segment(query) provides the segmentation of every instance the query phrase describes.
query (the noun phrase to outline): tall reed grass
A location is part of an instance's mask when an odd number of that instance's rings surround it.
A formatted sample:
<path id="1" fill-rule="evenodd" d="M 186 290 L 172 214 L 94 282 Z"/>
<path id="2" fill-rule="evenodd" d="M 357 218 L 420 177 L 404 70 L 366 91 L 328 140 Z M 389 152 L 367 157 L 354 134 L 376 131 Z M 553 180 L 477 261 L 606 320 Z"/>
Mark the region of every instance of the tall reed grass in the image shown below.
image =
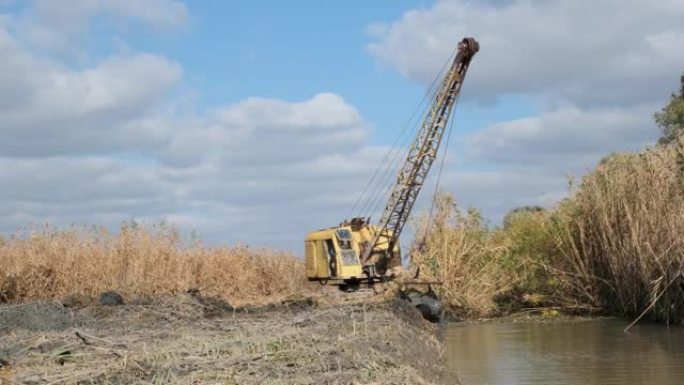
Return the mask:
<path id="1" fill-rule="evenodd" d="M 510 213 L 502 227 L 494 228 L 486 226 L 476 211 L 459 212 L 451 197 L 442 197 L 422 251 L 416 254 L 415 260 L 428 277 L 440 279 L 443 283 L 438 289 L 447 305 L 468 315 L 487 316 L 526 308 L 549 307 L 586 311 L 599 311 L 631 317 L 646 316 L 653 320 L 675 323 L 684 323 L 684 137 L 674 144 L 650 148 L 640 153 L 612 155 L 606 158 L 575 187 L 568 198 L 551 210 L 521 210 Z"/>
<path id="2" fill-rule="evenodd" d="M 615 154 L 604 159 L 594 171 L 584 177 L 573 196 L 558 209 L 562 232 L 557 232 L 557 245 L 562 254 L 563 269 L 576 275 L 577 287 L 600 306 L 612 312 L 632 317 L 643 315 L 658 321 L 683 323 L 684 317 L 684 137 L 669 146 L 657 146 L 635 154 Z"/>
<path id="3" fill-rule="evenodd" d="M 0 292 L 9 301 L 44 299 L 58 299 L 71 294 L 95 295 L 107 290 L 115 290 L 126 296 L 152 295 L 184 292 L 191 288 L 199 289 L 204 294 L 223 298 L 233 304 L 260 303 L 276 301 L 307 291 L 303 263 L 295 257 L 286 253 L 264 249 L 252 249 L 245 246 L 225 247 L 205 247 L 199 242 L 186 244 L 175 230 L 163 225 L 147 226 L 123 225 L 119 232 L 113 234 L 102 228 L 70 228 L 62 230 L 47 226 L 41 229 L 18 233 L 0 242 Z"/>
<path id="4" fill-rule="evenodd" d="M 505 261 L 510 245 L 488 229 L 478 211 L 472 210 L 465 213 L 458 209 L 452 197 L 448 195 L 442 195 L 437 198 L 435 214 L 430 223 L 425 217 L 418 233 L 423 234 L 426 225 L 430 227 L 423 244 L 414 247 L 413 263 L 420 267 L 420 275 L 431 280 L 436 279 L 442 283 L 435 288 L 443 302 L 451 311 L 458 312 L 460 316 L 471 317 L 492 315 L 498 311 L 494 300 L 496 296 L 510 290 L 515 281 Z"/>

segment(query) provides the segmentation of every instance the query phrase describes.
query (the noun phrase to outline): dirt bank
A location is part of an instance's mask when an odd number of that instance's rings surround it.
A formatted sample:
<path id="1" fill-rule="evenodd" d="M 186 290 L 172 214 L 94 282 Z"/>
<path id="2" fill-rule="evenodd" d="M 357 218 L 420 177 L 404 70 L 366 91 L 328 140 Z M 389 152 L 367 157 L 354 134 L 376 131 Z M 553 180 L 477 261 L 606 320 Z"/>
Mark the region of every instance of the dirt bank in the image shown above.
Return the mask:
<path id="1" fill-rule="evenodd" d="M 189 384 L 458 384 L 457 378 L 446 370 L 440 355 L 440 346 L 434 336 L 435 327 L 420 318 L 416 311 L 398 302 L 367 305 L 357 304 L 332 306 L 305 304 L 246 310 L 237 310 L 186 295 L 162 298 L 120 306 L 90 306 L 80 309 L 65 308 L 58 304 L 25 304 L 0 307 L 0 360 L 0 383 L 65 384 L 89 383 L 102 384 L 157 383 Z"/>

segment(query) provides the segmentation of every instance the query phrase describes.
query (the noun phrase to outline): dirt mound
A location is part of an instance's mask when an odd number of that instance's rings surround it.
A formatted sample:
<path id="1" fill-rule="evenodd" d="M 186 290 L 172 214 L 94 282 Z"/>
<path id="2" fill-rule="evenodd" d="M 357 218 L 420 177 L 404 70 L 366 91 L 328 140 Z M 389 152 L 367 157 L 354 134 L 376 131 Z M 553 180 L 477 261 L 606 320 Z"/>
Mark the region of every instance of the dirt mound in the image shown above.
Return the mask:
<path id="1" fill-rule="evenodd" d="M 314 303 L 298 303 L 293 306 L 262 309 L 213 308 L 190 295 L 171 297 L 163 297 L 116 306 L 91 306 L 80 310 L 58 309 L 47 305 L 29 310 L 35 304 L 0 308 L 1 315 L 9 309 L 17 314 L 38 314 L 37 309 L 48 309 L 48 318 L 29 327 L 15 321 L 4 326 L 0 346 L 6 347 L 0 352 L 11 364 L 10 378 L 17 382 L 35 381 L 39 383 L 140 383 L 201 384 L 216 383 L 239 384 L 409 384 L 457 383 L 443 366 L 439 344 L 434 337 L 435 327 L 423 320 L 415 309 L 398 301 L 384 304 L 363 305 L 321 306 Z"/>
<path id="2" fill-rule="evenodd" d="M 53 303 L 33 303 L 35 304 L 7 305 L 0 307 L 0 335 L 24 330 L 28 332 L 59 332 L 75 326 L 81 326 L 85 323 L 86 319 L 76 312 L 65 308 L 59 304 Z"/>

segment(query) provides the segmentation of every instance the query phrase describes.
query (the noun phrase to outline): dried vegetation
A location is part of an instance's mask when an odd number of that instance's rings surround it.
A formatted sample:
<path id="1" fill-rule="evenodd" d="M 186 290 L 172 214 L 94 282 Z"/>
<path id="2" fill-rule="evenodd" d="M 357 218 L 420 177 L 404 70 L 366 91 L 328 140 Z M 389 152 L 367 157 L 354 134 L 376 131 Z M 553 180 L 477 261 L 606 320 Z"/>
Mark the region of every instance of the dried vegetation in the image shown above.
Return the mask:
<path id="1" fill-rule="evenodd" d="M 0 322 L 12 327 L 0 332 L 0 359 L 3 355 L 10 366 L 4 373 L 6 383 L 92 384 L 394 384 L 416 384 L 459 383 L 458 379 L 445 371 L 438 342 L 434 338 L 434 326 L 422 320 L 415 310 L 400 303 L 325 307 L 299 304 L 289 307 L 229 311 L 213 308 L 188 294 L 169 297 L 158 297 L 151 301 L 115 307 L 90 306 L 80 310 L 66 309 L 54 304 L 25 304 L 6 306 L 0 314 Z"/>
<path id="2" fill-rule="evenodd" d="M 558 247 L 562 252 L 563 269 L 572 271 L 578 278 L 574 289 L 588 301 L 616 313 L 634 317 L 645 315 L 652 319 L 672 323 L 683 323 L 684 316 L 684 138 L 680 138 L 677 142 L 649 149 L 639 154 L 615 154 L 603 160 L 596 170 L 583 179 L 575 196 L 561 207 L 565 218 L 565 233 L 558 237 Z"/>
<path id="3" fill-rule="evenodd" d="M 17 302 L 30 300 L 61 299 L 76 294 L 94 296 L 112 289 L 127 297 L 182 293 L 190 289 L 198 289 L 207 295 L 223 299 L 236 306 L 280 301 L 307 293 L 309 289 L 300 259 L 286 253 L 263 249 L 254 250 L 245 246 L 227 247 L 205 247 L 197 241 L 186 246 L 176 231 L 163 225 L 147 227 L 124 225 L 116 235 L 102 228 L 71 228 L 64 230 L 47 227 L 22 232 L 0 242 L 0 302 Z"/>
<path id="4" fill-rule="evenodd" d="M 436 216 L 427 237 L 426 245 L 416 259 L 425 275 L 444 281 L 439 292 L 454 315 L 468 317 L 484 317 L 503 314 L 513 311 L 554 309 L 576 312 L 605 312 L 632 317 L 644 316 L 653 320 L 680 324 L 684 321 L 684 140 L 680 138 L 677 142 L 651 148 L 637 154 L 615 154 L 606 158 L 573 189 L 569 198 L 550 211 L 528 208 L 512 212 L 500 228 L 488 228 L 476 210 L 460 211 L 449 196 L 442 197 L 438 203 Z"/>

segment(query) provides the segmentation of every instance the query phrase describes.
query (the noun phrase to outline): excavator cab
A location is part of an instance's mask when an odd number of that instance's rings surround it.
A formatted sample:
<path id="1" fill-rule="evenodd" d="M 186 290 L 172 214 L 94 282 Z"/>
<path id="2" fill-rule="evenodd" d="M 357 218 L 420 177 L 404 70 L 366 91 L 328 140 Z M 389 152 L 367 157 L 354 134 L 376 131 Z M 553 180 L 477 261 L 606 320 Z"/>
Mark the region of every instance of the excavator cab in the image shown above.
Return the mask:
<path id="1" fill-rule="evenodd" d="M 360 253 L 357 245 L 354 245 L 352 232 L 350 227 L 339 227 L 316 231 L 309 233 L 305 240 L 306 275 L 310 281 L 347 280 L 361 279 L 363 276 L 362 266 L 359 257 Z"/>
<path id="2" fill-rule="evenodd" d="M 374 251 L 366 261 L 361 261 L 365 248 L 369 247 L 377 231 L 376 227 L 356 219 L 350 222 L 346 222 L 336 227 L 310 232 L 305 239 L 305 258 L 306 273 L 309 280 L 339 285 L 354 284 L 364 281 L 371 283 L 382 278 L 386 274 L 389 267 L 400 266 L 400 252 L 398 242 L 392 253 L 387 253 L 388 242 L 378 242 Z"/>

